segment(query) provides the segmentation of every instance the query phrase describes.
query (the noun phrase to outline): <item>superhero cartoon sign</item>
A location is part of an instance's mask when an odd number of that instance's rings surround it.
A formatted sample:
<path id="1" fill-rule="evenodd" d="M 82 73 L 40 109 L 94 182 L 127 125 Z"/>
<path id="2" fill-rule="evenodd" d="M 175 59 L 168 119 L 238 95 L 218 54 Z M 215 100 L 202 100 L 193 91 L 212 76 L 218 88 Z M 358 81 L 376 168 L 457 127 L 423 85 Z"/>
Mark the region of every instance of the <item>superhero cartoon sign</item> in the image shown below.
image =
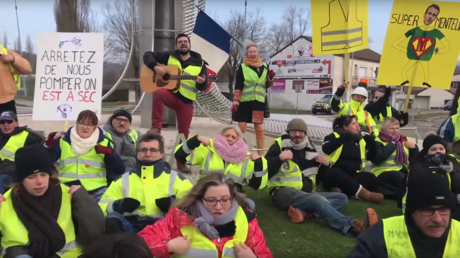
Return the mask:
<path id="1" fill-rule="evenodd" d="M 368 47 L 368 0 L 311 0 L 312 28 L 313 40 L 313 54 L 317 55 L 343 54 L 353 52 L 369 48 Z"/>
<path id="2" fill-rule="evenodd" d="M 435 1 L 415 0 L 394 0 L 393 6 L 389 22 L 378 74 L 377 83 L 383 85 L 399 85 L 445 89 L 450 89 L 451 81 L 460 51 L 460 12 L 460 3 Z"/>

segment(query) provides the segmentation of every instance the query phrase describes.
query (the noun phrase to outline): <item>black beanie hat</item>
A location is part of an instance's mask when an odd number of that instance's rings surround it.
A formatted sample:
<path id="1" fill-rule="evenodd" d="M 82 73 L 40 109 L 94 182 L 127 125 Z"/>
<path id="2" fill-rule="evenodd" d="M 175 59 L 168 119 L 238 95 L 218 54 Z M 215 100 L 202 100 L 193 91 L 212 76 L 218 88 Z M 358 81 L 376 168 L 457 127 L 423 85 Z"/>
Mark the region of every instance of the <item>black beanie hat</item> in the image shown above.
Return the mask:
<path id="1" fill-rule="evenodd" d="M 426 207 L 439 205 L 448 207 L 455 210 L 456 204 L 456 199 L 454 195 L 449 188 L 449 181 L 447 177 L 434 173 L 421 173 L 410 179 L 407 188 L 406 209 L 410 214 L 418 210 Z"/>
<path id="2" fill-rule="evenodd" d="M 442 144 L 447 150 L 447 145 L 443 139 L 440 136 L 436 135 L 430 135 L 426 137 L 423 142 L 423 149 L 429 150 L 427 149 L 431 148 L 433 145 L 438 144 Z"/>
<path id="3" fill-rule="evenodd" d="M 47 173 L 51 176 L 56 169 L 53 164 L 49 155 L 47 148 L 42 145 L 34 145 L 23 147 L 17 150 L 15 154 L 15 182 L 19 183 L 23 181 L 27 177 L 35 173 L 42 172 Z"/>
<path id="4" fill-rule="evenodd" d="M 112 120 L 117 117 L 122 116 L 126 117 L 130 122 L 131 124 L 132 122 L 132 117 L 131 113 L 127 110 L 121 109 L 123 110 L 118 110 L 114 112 L 111 118 L 111 120 Z"/>

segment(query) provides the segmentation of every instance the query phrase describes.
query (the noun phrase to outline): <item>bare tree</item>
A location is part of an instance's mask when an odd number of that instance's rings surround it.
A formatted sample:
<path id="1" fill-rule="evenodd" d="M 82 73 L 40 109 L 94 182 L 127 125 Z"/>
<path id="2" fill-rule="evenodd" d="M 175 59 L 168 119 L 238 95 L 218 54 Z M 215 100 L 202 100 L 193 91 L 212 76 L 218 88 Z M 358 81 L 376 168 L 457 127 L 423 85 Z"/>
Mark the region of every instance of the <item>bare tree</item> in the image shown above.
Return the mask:
<path id="1" fill-rule="evenodd" d="M 266 32 L 265 27 L 265 23 L 262 12 L 259 9 L 254 12 L 248 13 L 246 18 L 244 12 L 231 11 L 230 17 L 223 23 L 223 26 L 226 30 L 233 38 L 230 50 L 230 56 L 223 68 L 227 77 L 228 77 L 229 82 L 228 86 L 230 95 L 233 95 L 233 87 L 236 77 L 236 72 L 244 57 L 244 50 L 242 44 L 244 44 L 245 40 L 249 40 L 255 43 L 259 44 L 259 51 L 261 56 L 264 56 L 265 46 L 264 41 Z"/>
<path id="2" fill-rule="evenodd" d="M 2 41 L 2 45 L 6 48 L 8 48 L 8 46 L 7 46 L 9 42 L 8 41 L 8 37 L 6 31 L 4 31 L 3 39 Z"/>
<path id="3" fill-rule="evenodd" d="M 14 50 L 20 54 L 22 53 L 20 53 L 21 49 L 21 46 L 20 41 L 18 36 L 14 41 Z"/>
<path id="4" fill-rule="evenodd" d="M 34 48 L 32 40 L 29 34 L 27 34 L 25 45 L 25 52 L 28 53 L 32 53 L 34 52 Z"/>
<path id="5" fill-rule="evenodd" d="M 96 18 L 94 14 L 90 9 L 90 0 L 55 0 L 54 11 L 55 20 L 56 24 L 56 31 L 61 32 L 93 32 L 97 30 L 97 22 Z"/>
<path id="6" fill-rule="evenodd" d="M 267 35 L 267 50 L 272 54 L 276 53 L 287 45 L 294 41 L 297 37 L 304 35 L 311 26 L 311 15 L 310 10 L 305 9 L 301 7 L 294 6 L 290 6 L 286 8 L 282 17 L 282 22 L 278 24 L 273 24 L 269 29 Z"/>

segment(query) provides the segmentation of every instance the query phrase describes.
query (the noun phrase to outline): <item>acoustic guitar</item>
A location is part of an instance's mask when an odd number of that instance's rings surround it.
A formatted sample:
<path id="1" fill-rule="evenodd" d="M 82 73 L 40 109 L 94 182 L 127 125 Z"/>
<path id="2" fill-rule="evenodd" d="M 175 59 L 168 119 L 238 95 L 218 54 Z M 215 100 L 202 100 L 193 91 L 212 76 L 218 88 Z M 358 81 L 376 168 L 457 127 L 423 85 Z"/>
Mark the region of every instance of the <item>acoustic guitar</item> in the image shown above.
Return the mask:
<path id="1" fill-rule="evenodd" d="M 171 65 L 164 66 L 166 65 L 157 64 L 164 68 L 166 72 L 163 76 L 159 76 L 147 66 L 143 65 L 141 69 L 140 84 L 143 91 L 147 93 L 152 93 L 161 88 L 164 88 L 173 91 L 178 89 L 181 84 L 181 80 L 191 80 L 195 81 L 198 77 L 186 74 L 182 74 L 181 70 L 177 66 Z M 213 82 L 217 81 L 217 76 L 213 75 L 206 75 L 204 79 L 208 82 Z"/>

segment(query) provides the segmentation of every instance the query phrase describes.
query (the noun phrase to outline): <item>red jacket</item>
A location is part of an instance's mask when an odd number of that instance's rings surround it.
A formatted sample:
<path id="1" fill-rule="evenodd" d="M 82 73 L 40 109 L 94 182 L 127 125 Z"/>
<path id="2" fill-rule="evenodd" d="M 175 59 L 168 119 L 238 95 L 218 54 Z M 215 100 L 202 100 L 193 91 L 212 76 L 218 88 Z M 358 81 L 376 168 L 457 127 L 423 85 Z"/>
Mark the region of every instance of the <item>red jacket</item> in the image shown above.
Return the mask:
<path id="1" fill-rule="evenodd" d="M 193 219 L 188 215 L 177 209 L 171 209 L 167 214 L 165 218 L 155 223 L 144 228 L 138 235 L 143 238 L 149 247 L 154 257 L 161 258 L 168 258 L 172 256 L 168 251 L 167 245 L 168 241 L 180 236 L 182 236 L 180 229 L 186 225 L 193 225 Z M 248 233 L 245 245 L 249 247 L 254 253 L 257 258 L 273 258 L 272 253 L 266 245 L 266 242 L 262 231 L 258 225 L 257 219 L 256 220 L 254 215 L 248 217 L 249 222 L 248 227 Z M 217 246 L 219 253 L 219 257 L 221 256 L 225 243 L 234 237 L 225 237 L 219 240 L 209 239 Z M 247 213 L 251 213 L 249 210 Z"/>

